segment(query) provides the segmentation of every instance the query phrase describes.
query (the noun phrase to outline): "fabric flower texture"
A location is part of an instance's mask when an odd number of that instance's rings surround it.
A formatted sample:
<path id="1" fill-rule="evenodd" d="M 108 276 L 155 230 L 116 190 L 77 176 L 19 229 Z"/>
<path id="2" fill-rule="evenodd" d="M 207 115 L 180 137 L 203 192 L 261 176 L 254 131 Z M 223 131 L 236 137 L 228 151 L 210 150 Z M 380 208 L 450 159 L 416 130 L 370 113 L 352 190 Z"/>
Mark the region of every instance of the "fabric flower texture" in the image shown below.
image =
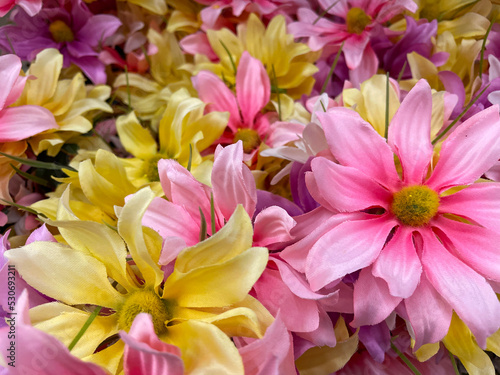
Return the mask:
<path id="1" fill-rule="evenodd" d="M 398 306 L 397 313 L 408 319 L 414 331 L 415 347 L 441 340 L 448 333 L 453 309 L 471 330 L 480 346 L 486 347 L 486 338 L 500 327 L 500 305 L 493 288 L 500 279 L 500 232 L 500 215 L 497 207 L 500 199 L 500 184 L 493 182 L 474 183 L 500 158 L 500 122 L 498 105 L 491 107 L 466 120 L 443 142 L 437 164 L 433 162 L 433 146 L 430 139 L 432 103 L 431 90 L 426 80 L 420 80 L 406 97 L 390 123 L 387 142 L 354 111 L 337 107 L 317 115 L 324 129 L 330 151 L 340 164 L 320 156 L 312 160 L 312 170 L 306 177 L 308 189 L 321 206 L 307 215 L 318 215 L 325 221 L 318 227 L 316 221 L 308 236 L 283 251 L 281 256 L 300 271 L 304 271 L 315 291 L 361 269 L 354 287 L 354 326 L 377 324 L 383 320 Z M 399 176 L 394 159 L 399 159 L 402 171 Z"/>

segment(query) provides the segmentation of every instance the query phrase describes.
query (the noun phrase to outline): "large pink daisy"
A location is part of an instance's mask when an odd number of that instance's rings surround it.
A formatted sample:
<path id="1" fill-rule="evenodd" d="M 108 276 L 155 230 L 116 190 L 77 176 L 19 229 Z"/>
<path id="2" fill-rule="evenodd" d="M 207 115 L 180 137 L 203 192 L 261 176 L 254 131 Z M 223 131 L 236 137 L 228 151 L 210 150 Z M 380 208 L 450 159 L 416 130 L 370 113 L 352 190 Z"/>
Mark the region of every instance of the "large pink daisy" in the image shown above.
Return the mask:
<path id="1" fill-rule="evenodd" d="M 493 182 L 474 183 L 500 158 L 500 122 L 498 105 L 491 107 L 466 120 L 442 143 L 438 164 L 433 165 L 433 146 L 430 139 L 432 104 L 431 89 L 426 81 L 421 80 L 408 94 L 390 124 L 388 142 L 355 112 L 344 108 L 334 108 L 325 113 L 318 113 L 331 152 L 339 164 L 319 156 L 312 161 L 312 170 L 306 178 L 308 188 L 321 207 L 297 220 L 301 233 L 310 233 L 300 241 L 282 251 L 282 257 L 300 271 L 304 271 L 314 291 L 331 284 L 348 274 L 361 270 L 354 288 L 354 325 L 376 324 L 384 319 L 402 302 L 397 311 L 410 321 L 413 329 L 417 347 L 425 343 L 438 341 L 447 333 L 453 309 L 468 326 L 481 346 L 486 346 L 486 338 L 500 327 L 500 304 L 493 289 L 500 277 L 500 184 Z M 402 172 L 400 177 L 395 166 L 395 157 L 400 161 Z M 323 221 L 319 227 L 314 217 Z"/>

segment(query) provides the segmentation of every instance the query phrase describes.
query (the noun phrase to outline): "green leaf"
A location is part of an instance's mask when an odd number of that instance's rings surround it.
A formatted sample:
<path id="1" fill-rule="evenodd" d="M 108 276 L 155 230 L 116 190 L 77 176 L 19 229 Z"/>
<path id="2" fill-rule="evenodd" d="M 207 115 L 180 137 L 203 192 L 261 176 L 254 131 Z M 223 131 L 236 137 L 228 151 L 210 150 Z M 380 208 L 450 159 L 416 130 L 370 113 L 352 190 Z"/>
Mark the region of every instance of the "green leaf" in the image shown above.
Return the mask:
<path id="1" fill-rule="evenodd" d="M 192 163 L 192 144 L 189 144 L 189 157 L 187 167 L 186 169 L 190 172 L 191 171 Z"/>
<path id="2" fill-rule="evenodd" d="M 214 235 L 216 231 L 215 214 L 214 201 L 213 194 L 211 191 L 211 202 L 210 200 L 211 208 L 211 225 L 212 235 Z"/>
<path id="3" fill-rule="evenodd" d="M 38 215 L 46 218 L 48 217 L 42 213 L 39 213 L 35 210 L 29 207 L 24 206 L 7 200 L 1 199 L 0 200 L 11 206 L 13 206 L 23 211 L 28 212 L 34 215 Z"/>
<path id="4" fill-rule="evenodd" d="M 49 187 L 48 181 L 44 179 L 33 175 L 23 171 L 18 168 L 12 164 L 10 164 L 11 166 L 16 172 L 17 173 L 25 178 L 43 186 Z"/>
<path id="5" fill-rule="evenodd" d="M 82 327 L 75 337 L 69 345 L 68 347 L 69 351 L 71 351 L 84 334 L 91 324 L 95 319 L 103 307 L 99 306 L 94 309 L 94 310 L 90 315 L 87 320 Z"/>
<path id="6" fill-rule="evenodd" d="M 43 162 L 35 160 L 24 158 L 19 157 L 0 152 L 0 156 L 1 155 L 26 165 L 37 168 L 55 170 L 69 169 L 70 170 L 75 172 L 77 171 L 73 168 L 69 166 L 60 165 L 55 163 Z"/>
<path id="7" fill-rule="evenodd" d="M 206 239 L 207 231 L 207 223 L 203 213 L 201 209 L 201 207 L 199 207 L 199 210 L 201 218 L 200 237 L 200 242 L 205 240 Z"/>

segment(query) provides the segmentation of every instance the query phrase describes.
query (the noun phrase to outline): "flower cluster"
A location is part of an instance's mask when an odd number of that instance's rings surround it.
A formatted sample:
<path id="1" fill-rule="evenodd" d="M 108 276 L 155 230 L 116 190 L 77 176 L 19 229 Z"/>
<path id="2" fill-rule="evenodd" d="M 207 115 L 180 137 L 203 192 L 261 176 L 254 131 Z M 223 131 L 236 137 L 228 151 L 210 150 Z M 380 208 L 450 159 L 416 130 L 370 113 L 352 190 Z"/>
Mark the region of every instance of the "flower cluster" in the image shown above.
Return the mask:
<path id="1" fill-rule="evenodd" d="M 104 0 L 7 0 L 0 3 L 0 193 L 0 374 L 122 375 L 245 374 L 251 375 L 450 374 L 494 375 L 500 343 L 500 22 L 495 1 L 355 0 Z"/>

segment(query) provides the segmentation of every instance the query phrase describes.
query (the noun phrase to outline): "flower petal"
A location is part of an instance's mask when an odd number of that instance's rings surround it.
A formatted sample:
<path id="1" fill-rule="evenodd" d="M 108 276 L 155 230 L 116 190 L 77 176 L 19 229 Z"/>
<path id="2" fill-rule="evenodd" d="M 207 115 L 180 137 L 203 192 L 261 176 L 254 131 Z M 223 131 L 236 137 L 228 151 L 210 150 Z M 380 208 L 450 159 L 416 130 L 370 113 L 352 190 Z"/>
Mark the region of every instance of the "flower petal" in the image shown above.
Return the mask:
<path id="1" fill-rule="evenodd" d="M 106 14 L 100 14 L 98 15 L 94 15 L 90 17 L 82 28 L 78 31 L 77 36 L 78 40 L 90 46 L 95 47 L 104 42 L 105 39 L 114 34 L 117 29 L 121 26 L 120 20 L 116 17 Z"/>
<path id="2" fill-rule="evenodd" d="M 257 214 L 254 221 L 254 235 L 253 240 L 255 246 L 264 246 L 269 248 L 272 245 L 286 242 L 292 239 L 294 237 L 289 233 L 295 224 L 295 222 L 292 218 L 283 208 L 276 206 L 272 206 L 266 208 Z"/>
<path id="3" fill-rule="evenodd" d="M 427 81 L 422 79 L 418 81 L 414 87 L 405 98 L 391 121 L 389 128 L 388 143 L 394 149 L 400 160 L 403 168 L 403 180 L 409 184 L 421 184 L 426 174 L 433 152 L 433 147 L 431 143 L 430 137 L 432 106 L 432 98 L 431 89 Z"/>
<path id="4" fill-rule="evenodd" d="M 454 186 L 467 185 L 474 182 L 500 159 L 500 126 L 499 107 L 495 105 L 480 112 L 468 119 L 463 123 L 443 142 L 439 160 L 432 174 L 427 183 L 433 189 L 440 192 Z"/>
<path id="5" fill-rule="evenodd" d="M 422 271 L 422 267 L 413 243 L 412 229 L 401 225 L 396 231 L 390 241 L 386 245 L 375 262 L 373 268 L 373 275 L 383 279 L 387 282 L 391 295 L 398 297 L 406 298 L 412 295 L 420 280 L 420 276 Z"/>
<path id="6" fill-rule="evenodd" d="M 391 230 L 396 224 L 395 220 L 388 219 L 386 215 L 371 219 L 367 214 L 367 219 L 343 222 L 322 236 L 313 246 L 307 258 L 306 268 L 305 272 L 313 290 L 318 290 L 333 281 L 353 272 L 368 266 L 373 263 L 382 249 Z"/>
<path id="7" fill-rule="evenodd" d="M 134 112 L 132 111 L 127 115 L 118 117 L 116 121 L 116 127 L 120 140 L 127 151 L 136 157 L 146 159 L 156 155 L 158 146 L 157 145 L 149 130 L 141 126 Z"/>
<path id="8" fill-rule="evenodd" d="M 52 113 L 43 107 L 28 105 L 6 108 L 0 112 L 0 142 L 11 142 L 25 139 L 42 132 L 51 129 L 56 129 L 59 127 Z"/>
<path id="9" fill-rule="evenodd" d="M 8 97 L 18 78 L 21 68 L 21 61 L 18 56 L 11 54 L 7 54 L 9 55 L 0 56 L 0 75 L 2 78 L 2 88 L 0 91 L 0 110 L 4 108 Z"/>

